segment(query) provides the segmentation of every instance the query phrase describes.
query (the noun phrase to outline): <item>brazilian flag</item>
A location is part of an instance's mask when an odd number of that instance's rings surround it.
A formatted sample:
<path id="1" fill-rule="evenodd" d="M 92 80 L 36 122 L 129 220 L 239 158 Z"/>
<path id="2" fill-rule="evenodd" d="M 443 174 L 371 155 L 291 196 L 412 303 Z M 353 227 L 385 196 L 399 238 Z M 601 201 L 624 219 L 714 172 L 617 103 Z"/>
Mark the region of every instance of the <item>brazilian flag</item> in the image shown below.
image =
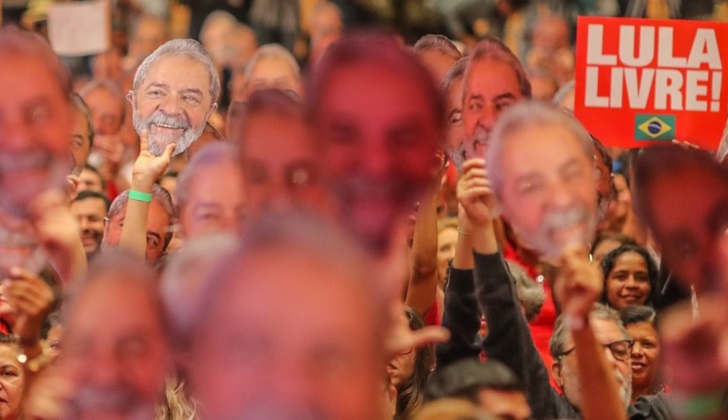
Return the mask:
<path id="1" fill-rule="evenodd" d="M 635 140 L 673 140 L 675 137 L 676 120 L 674 115 L 637 114 L 635 121 Z"/>

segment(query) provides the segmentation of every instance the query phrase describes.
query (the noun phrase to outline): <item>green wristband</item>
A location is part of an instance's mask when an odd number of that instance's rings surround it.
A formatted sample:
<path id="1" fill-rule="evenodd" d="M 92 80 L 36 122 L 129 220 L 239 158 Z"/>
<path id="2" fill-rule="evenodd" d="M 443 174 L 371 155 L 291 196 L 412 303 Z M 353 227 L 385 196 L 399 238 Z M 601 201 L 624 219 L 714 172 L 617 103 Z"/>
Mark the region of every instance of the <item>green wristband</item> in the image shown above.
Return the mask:
<path id="1" fill-rule="evenodd" d="M 138 192 L 140 191 L 129 190 L 128 198 L 131 200 L 139 201 L 149 203 L 152 201 L 152 194 L 148 193 Z"/>

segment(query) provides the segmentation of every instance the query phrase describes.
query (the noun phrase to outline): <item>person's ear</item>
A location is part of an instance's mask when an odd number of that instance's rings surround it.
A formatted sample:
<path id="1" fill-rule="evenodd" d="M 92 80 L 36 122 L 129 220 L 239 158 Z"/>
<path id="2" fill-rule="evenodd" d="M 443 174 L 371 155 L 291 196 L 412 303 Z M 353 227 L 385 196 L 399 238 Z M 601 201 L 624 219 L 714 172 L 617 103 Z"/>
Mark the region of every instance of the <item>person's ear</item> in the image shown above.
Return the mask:
<path id="1" fill-rule="evenodd" d="M 559 361 L 554 361 L 551 368 L 551 372 L 553 377 L 562 389 L 563 389 L 562 367 Z"/>
<path id="2" fill-rule="evenodd" d="M 132 109 L 136 110 L 136 107 L 135 94 L 133 90 L 129 90 L 129 91 L 126 96 L 126 98 L 132 106 Z"/>

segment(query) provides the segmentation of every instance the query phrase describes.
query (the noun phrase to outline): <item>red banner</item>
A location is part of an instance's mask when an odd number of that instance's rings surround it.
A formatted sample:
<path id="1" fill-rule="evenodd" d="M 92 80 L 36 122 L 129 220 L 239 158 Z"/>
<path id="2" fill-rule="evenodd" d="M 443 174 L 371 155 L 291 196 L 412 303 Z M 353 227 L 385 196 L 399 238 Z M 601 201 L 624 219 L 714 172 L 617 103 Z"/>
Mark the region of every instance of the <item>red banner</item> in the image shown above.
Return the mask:
<path id="1" fill-rule="evenodd" d="M 674 139 L 690 142 L 708 150 L 716 150 L 728 117 L 728 24 L 699 21 L 580 17 L 577 25 L 575 114 L 588 130 L 607 146 L 624 147 L 644 147 L 655 141 L 668 141 Z"/>

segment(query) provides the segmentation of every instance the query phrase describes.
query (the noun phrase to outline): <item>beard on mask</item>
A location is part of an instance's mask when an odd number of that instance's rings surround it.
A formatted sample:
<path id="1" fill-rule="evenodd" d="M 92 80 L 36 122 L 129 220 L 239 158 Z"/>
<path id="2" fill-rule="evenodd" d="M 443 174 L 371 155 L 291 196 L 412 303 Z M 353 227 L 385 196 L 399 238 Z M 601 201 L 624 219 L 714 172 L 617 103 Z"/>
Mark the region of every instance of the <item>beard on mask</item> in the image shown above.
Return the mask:
<path id="1" fill-rule="evenodd" d="M 485 158 L 486 152 L 486 148 L 488 143 L 490 131 L 478 125 L 475 132 L 471 138 L 467 141 L 463 151 L 464 159 L 466 160 L 474 158 Z"/>
<path id="2" fill-rule="evenodd" d="M 464 141 L 461 141 L 457 147 L 449 147 L 446 151 L 448 156 L 451 160 L 457 169 L 459 173 L 463 173 L 463 167 L 466 160 L 466 153 L 465 148 Z"/>
<path id="3" fill-rule="evenodd" d="M 176 156 L 187 150 L 191 144 L 199 138 L 205 127 L 204 123 L 197 127 L 191 127 L 186 119 L 169 116 L 158 110 L 154 112 L 146 119 L 142 119 L 137 110 L 133 111 L 133 126 L 140 136 L 142 131 L 147 130 L 149 145 L 148 151 L 155 156 L 160 156 L 169 144 L 177 144 L 172 156 Z M 172 133 L 158 133 L 151 131 L 152 125 L 163 126 L 174 129 L 182 130 L 182 133 L 177 135 Z"/>
<path id="4" fill-rule="evenodd" d="M 74 397 L 70 402 L 71 409 L 79 416 L 84 413 L 114 413 L 122 415 L 126 418 L 131 419 L 139 419 L 150 418 L 154 411 L 154 404 L 146 403 L 128 386 L 119 384 L 114 386 L 102 387 L 89 385 L 83 386 L 75 392 Z"/>
<path id="5" fill-rule="evenodd" d="M 577 243 L 588 247 L 591 241 L 596 228 L 596 215 L 592 215 L 585 205 L 579 204 L 563 208 L 549 210 L 544 216 L 544 220 L 535 235 L 521 235 L 516 232 L 517 235 L 527 248 L 532 249 L 540 254 L 548 261 L 555 263 L 560 260 L 565 247 L 573 243 Z M 566 232 L 566 237 L 561 231 L 577 228 L 572 232 Z"/>
<path id="6" fill-rule="evenodd" d="M 45 150 L 35 150 L 30 152 L 10 153 L 0 154 L 0 210 L 12 216 L 24 218 L 29 215 L 29 206 L 33 200 L 46 191 L 68 188 L 67 178 L 73 167 L 73 160 L 69 153 L 68 159 L 63 159 Z"/>

